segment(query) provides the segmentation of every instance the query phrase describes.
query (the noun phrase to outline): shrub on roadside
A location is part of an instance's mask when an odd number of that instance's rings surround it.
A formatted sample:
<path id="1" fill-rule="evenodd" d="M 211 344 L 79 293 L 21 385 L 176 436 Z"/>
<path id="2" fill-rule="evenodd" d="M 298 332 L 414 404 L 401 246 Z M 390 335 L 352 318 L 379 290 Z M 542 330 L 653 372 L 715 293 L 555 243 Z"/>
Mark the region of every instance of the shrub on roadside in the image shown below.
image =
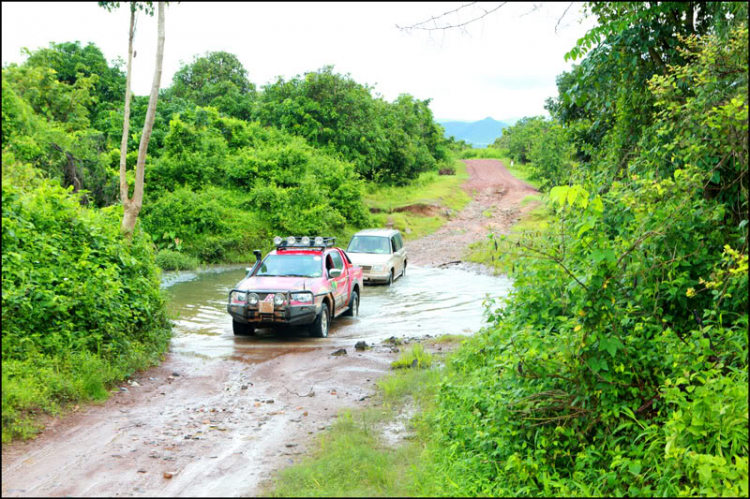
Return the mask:
<path id="1" fill-rule="evenodd" d="M 648 80 L 657 110 L 636 145 L 627 152 L 627 164 L 609 161 L 620 149 L 614 141 L 579 171 L 583 184 L 552 186 L 548 196 L 557 212 L 553 224 L 536 237 L 516 237 L 494 250 L 514 276 L 514 292 L 503 308 L 488 304 L 489 327 L 464 345 L 449 364 L 431 422 L 436 431 L 438 473 L 430 477 L 441 492 L 486 496 L 748 496 L 748 239 L 747 140 L 747 27 L 741 26 L 725 40 L 714 37 L 683 39 L 687 63 L 670 65 L 667 74 Z M 628 174 L 615 177 L 608 168 L 625 169 Z"/>
<path id="2" fill-rule="evenodd" d="M 197 258 L 176 251 L 164 249 L 158 252 L 155 257 L 155 263 L 163 270 L 193 270 L 197 268 L 199 264 L 199 262 Z"/>
<path id="3" fill-rule="evenodd" d="M 35 416 L 42 412 L 54 413 L 69 402 L 105 398 L 106 385 L 156 361 L 169 344 L 170 328 L 150 237 L 138 229 L 129 243 L 120 236 L 120 217 L 115 208 L 96 210 L 81 207 L 78 198 L 52 181 L 40 181 L 37 186 L 24 188 L 5 183 L 2 187 L 2 315 L 2 437 L 4 442 L 16 436 L 27 437 L 33 432 Z"/>
<path id="4" fill-rule="evenodd" d="M 502 151 L 492 147 L 488 147 L 486 148 L 478 148 L 464 149 L 457 154 L 460 159 L 501 159 L 506 157 L 502 155 Z"/>

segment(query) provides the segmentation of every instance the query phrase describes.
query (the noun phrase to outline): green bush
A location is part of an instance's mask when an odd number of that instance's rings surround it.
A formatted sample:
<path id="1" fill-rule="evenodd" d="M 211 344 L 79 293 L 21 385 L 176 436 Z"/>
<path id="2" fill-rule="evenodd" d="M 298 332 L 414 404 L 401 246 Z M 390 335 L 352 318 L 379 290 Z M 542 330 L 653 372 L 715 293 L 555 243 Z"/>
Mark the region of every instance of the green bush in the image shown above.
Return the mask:
<path id="1" fill-rule="evenodd" d="M 500 242 L 494 253 L 514 275 L 514 292 L 505 304 L 487 303 L 488 328 L 466 343 L 449 364 L 430 421 L 436 432 L 437 490 L 464 495 L 607 496 L 748 496 L 748 260 L 747 119 L 747 27 L 739 26 L 725 40 L 718 37 L 680 39 L 686 63 L 670 65 L 666 74 L 652 77 L 648 83 L 656 111 L 641 119 L 648 124 L 634 147 L 622 150 L 627 122 L 617 122 L 602 142 L 605 146 L 577 171 L 581 184 L 553 186 L 548 196 L 556 218 L 546 231 Z"/>
<path id="2" fill-rule="evenodd" d="M 33 416 L 41 411 L 54 412 L 67 402 L 103 398 L 106 394 L 106 385 L 156 361 L 168 345 L 170 329 L 150 237 L 138 230 L 130 242 L 124 241 L 119 230 L 120 214 L 113 208 L 98 210 L 82 208 L 78 198 L 52 181 L 38 181 L 36 187 L 21 188 L 4 181 L 2 188 L 3 221 L 2 226 L 2 357 L 3 365 L 2 408 L 3 442 L 17 435 L 27 436 L 33 427 Z"/>
<path id="3" fill-rule="evenodd" d="M 492 147 L 482 149 L 478 148 L 464 149 L 457 154 L 460 159 L 502 159 L 508 155 L 502 155 L 502 151 Z"/>
<path id="4" fill-rule="evenodd" d="M 198 259 L 194 257 L 176 251 L 164 249 L 158 252 L 155 258 L 155 263 L 163 270 L 193 270 L 197 268 L 199 264 Z"/>
<path id="5" fill-rule="evenodd" d="M 274 126 L 306 139 L 310 144 L 340 156 L 354 165 L 357 172 L 365 179 L 402 185 L 417 177 L 420 173 L 435 169 L 436 162 L 446 158 L 447 151 L 440 127 L 434 121 L 428 100 L 419 100 L 407 94 L 401 94 L 392 104 L 372 95 L 372 87 L 355 82 L 350 76 L 334 73 L 333 67 L 327 66 L 318 71 L 295 77 L 287 81 L 281 79 L 264 87 L 254 114 L 262 124 Z"/>

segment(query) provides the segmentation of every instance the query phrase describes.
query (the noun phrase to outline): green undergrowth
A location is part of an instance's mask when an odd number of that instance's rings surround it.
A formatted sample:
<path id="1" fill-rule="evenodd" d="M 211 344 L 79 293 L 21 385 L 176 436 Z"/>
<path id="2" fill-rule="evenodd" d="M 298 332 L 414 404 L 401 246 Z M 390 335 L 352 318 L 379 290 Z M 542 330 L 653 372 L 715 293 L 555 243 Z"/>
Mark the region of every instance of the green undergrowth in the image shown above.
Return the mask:
<path id="1" fill-rule="evenodd" d="M 511 159 L 508 153 L 507 149 L 500 149 L 500 160 L 511 174 L 515 177 L 527 183 L 537 189 L 540 189 L 541 185 L 540 180 L 532 178 L 533 174 L 531 170 L 527 168 L 525 164 L 518 161 L 513 161 L 513 166 L 511 166 Z"/>
<path id="2" fill-rule="evenodd" d="M 106 399 L 109 385 L 159 361 L 169 342 L 170 328 L 150 237 L 138 229 L 130 242 L 123 239 L 119 230 L 120 213 L 114 208 L 95 210 L 82 207 L 78 198 L 52 181 L 45 181 L 32 177 L 22 180 L 14 174 L 25 169 L 7 170 L 4 163 L 2 194 L 3 215 L 2 224 L 2 442 L 33 436 L 40 428 L 40 415 L 58 414 L 74 403 Z"/>
<path id="3" fill-rule="evenodd" d="M 163 270 L 195 270 L 199 265 L 197 258 L 171 250 L 167 250 L 165 249 L 156 254 L 155 260 L 157 265 Z"/>
<path id="4" fill-rule="evenodd" d="M 433 355 L 425 351 L 423 346 L 420 344 L 416 344 L 410 350 L 402 352 L 398 359 L 391 363 L 391 367 L 397 369 L 410 368 L 414 367 L 422 369 L 424 368 L 428 368 L 432 365 L 433 359 Z"/>

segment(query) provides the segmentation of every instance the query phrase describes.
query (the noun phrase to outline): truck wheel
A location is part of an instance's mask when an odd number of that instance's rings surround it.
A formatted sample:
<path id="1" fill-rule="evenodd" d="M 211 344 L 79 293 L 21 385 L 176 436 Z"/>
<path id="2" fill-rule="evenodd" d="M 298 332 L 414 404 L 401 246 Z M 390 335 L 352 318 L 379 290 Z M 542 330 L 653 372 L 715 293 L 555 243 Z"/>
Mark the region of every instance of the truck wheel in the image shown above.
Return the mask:
<path id="1" fill-rule="evenodd" d="M 358 316 L 359 298 L 357 291 L 353 291 L 348 310 L 342 315 L 355 317 Z"/>
<path id="2" fill-rule="evenodd" d="M 255 334 L 255 329 L 253 325 L 245 323 L 241 323 L 233 320 L 233 329 L 234 335 L 241 336 L 251 336 Z"/>
<path id="3" fill-rule="evenodd" d="M 328 337 L 329 317 L 328 307 L 324 305 L 321 312 L 317 317 L 315 321 L 311 326 L 311 335 L 315 337 Z"/>

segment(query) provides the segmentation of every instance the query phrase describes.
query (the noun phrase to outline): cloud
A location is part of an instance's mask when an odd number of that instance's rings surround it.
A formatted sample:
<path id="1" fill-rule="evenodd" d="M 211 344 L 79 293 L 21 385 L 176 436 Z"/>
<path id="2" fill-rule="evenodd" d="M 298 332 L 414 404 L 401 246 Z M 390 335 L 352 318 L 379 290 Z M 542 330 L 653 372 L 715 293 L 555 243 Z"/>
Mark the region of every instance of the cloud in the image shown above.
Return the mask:
<path id="1" fill-rule="evenodd" d="M 376 90 L 391 101 L 401 93 L 409 93 L 420 99 L 431 99 L 434 116 L 468 120 L 537 114 L 543 112 L 544 99 L 556 93 L 555 76 L 571 66 L 562 57 L 591 24 L 575 24 L 555 35 L 555 23 L 567 4 L 549 4 L 527 15 L 529 4 L 508 4 L 462 32 L 454 30 L 430 34 L 414 31 L 408 35 L 395 26 L 414 23 L 462 5 L 457 3 L 171 3 L 166 14 L 166 39 L 162 86 L 168 86 L 180 64 L 208 51 L 224 50 L 237 55 L 255 84 L 261 86 L 280 76 L 288 78 L 332 64 L 339 73 L 350 73 L 358 83 L 376 84 Z M 107 58 L 126 57 L 128 13 L 124 6 L 112 14 L 92 3 L 2 3 L 2 64 L 21 61 L 20 47 L 47 47 L 50 41 L 91 41 L 101 48 Z M 155 19 L 141 15 L 138 24 L 133 86 L 135 94 L 148 94 L 152 80 L 156 35 Z M 473 11 L 462 11 L 462 19 L 469 19 Z M 488 9 L 497 3 L 480 2 Z M 568 19 L 573 20 L 577 14 L 571 9 Z"/>

